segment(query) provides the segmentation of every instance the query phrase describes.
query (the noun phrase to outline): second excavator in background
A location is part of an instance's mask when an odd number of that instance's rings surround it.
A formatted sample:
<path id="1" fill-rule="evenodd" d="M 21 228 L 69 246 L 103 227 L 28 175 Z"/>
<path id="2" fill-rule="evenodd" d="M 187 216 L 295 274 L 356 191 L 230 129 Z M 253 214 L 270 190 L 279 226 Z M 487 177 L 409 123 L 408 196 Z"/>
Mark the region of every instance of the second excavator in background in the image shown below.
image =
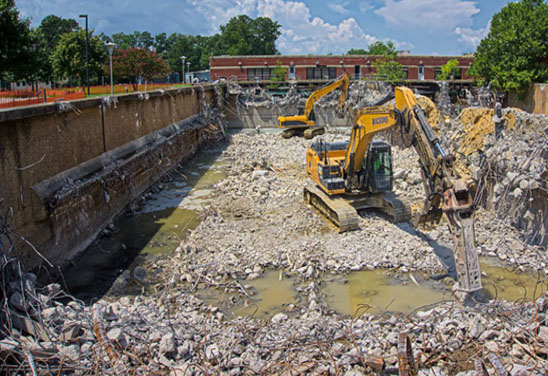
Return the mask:
<path id="1" fill-rule="evenodd" d="M 311 139 L 318 135 L 325 134 L 325 128 L 316 126 L 314 108 L 315 103 L 321 98 L 338 88 L 341 88 L 341 93 L 339 97 L 338 111 L 343 111 L 349 86 L 349 76 L 346 74 L 343 75 L 321 87 L 312 93 L 307 100 L 304 108 L 299 109 L 299 115 L 294 115 L 280 116 L 278 119 L 280 128 L 284 129 L 281 136 L 285 138 L 290 138 L 294 136 L 303 136 L 307 139 Z"/>
<path id="2" fill-rule="evenodd" d="M 471 193 L 474 184 L 459 176 L 454 164 L 454 156 L 445 154 L 436 135 L 410 89 L 405 87 L 396 87 L 394 96 L 386 98 L 375 106 L 360 109 L 355 118 L 349 142 L 328 143 L 320 140 L 312 144 L 306 154 L 307 174 L 312 180 L 304 189 L 304 200 L 322 213 L 342 232 L 359 228 L 358 211 L 370 208 L 379 209 L 393 218 L 396 222 L 409 219 L 411 212 L 410 207 L 392 192 L 393 178 L 392 168 L 391 145 L 382 141 L 373 140 L 374 136 L 380 132 L 392 129 L 400 135 L 405 147 L 413 146 L 418 156 L 426 196 L 423 209 L 414 220 L 415 227 L 422 224 L 438 224 L 445 213 L 453 237 L 456 269 L 460 291 L 471 292 L 482 289 L 479 262 L 474 240 L 474 206 Z M 395 106 L 380 106 L 395 97 Z"/>

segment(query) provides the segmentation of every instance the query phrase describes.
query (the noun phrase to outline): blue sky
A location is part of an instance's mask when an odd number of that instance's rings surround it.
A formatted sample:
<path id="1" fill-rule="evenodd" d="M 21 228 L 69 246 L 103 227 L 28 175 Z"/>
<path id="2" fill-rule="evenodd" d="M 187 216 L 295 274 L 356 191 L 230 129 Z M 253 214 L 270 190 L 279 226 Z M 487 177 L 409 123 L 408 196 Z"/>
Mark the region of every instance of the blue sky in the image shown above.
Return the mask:
<path id="1" fill-rule="evenodd" d="M 246 14 L 252 17 L 267 16 L 279 22 L 282 26 L 277 45 L 282 54 L 306 54 L 345 53 L 351 48 L 366 48 L 368 44 L 378 41 L 394 40 L 399 49 L 411 50 L 412 54 L 439 55 L 457 55 L 473 51 L 481 39 L 489 31 L 489 20 L 509 1 L 503 0 L 325 0 L 318 1 L 250 0 L 78 0 L 15 0 L 23 17 L 30 17 L 36 27 L 45 16 L 52 14 L 65 18 L 78 18 L 79 14 L 85 13 L 89 15 L 90 27 L 110 35 L 117 32 L 149 31 L 154 35 L 161 32 L 173 33 L 210 35 L 218 31 L 219 25 L 226 23 L 233 15 Z"/>

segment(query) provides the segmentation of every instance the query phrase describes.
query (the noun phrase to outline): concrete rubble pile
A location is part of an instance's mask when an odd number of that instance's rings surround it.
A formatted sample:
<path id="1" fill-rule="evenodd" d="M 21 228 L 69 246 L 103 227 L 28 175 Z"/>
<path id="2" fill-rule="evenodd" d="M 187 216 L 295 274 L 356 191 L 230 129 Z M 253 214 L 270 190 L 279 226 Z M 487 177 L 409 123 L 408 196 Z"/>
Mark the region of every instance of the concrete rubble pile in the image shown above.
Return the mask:
<path id="1" fill-rule="evenodd" d="M 354 318 L 339 314 L 329 307 L 322 285 L 324 276 L 344 276 L 351 271 L 385 269 L 402 279 L 414 272 L 420 283 L 426 283 L 426 276 L 446 271 L 436 256 L 433 242 L 452 243 L 446 224 L 429 231 L 416 230 L 408 223 L 395 224 L 374 212 L 362 214 L 359 231 L 337 234 L 321 216 L 303 202 L 302 189 L 306 181 L 304 154 L 312 141 L 300 138 L 282 139 L 279 134 L 241 133 L 227 136 L 222 157 L 230 161 L 225 179 L 214 185 L 211 203 L 200 211 L 202 222 L 167 256 L 152 258 L 139 282 L 143 285 L 143 296 L 110 296 L 90 306 L 63 293 L 58 283 L 41 286 L 32 273 L 23 273 L 7 251 L 7 226 L 0 220 L 0 259 L 2 287 L 0 313 L 0 373 L 49 374 L 154 375 L 294 375 L 301 374 L 358 375 L 397 374 L 402 332 L 407 334 L 417 357 L 406 361 L 418 365 L 420 375 L 475 376 L 474 360 L 494 355 L 505 367 L 509 375 L 548 375 L 548 293 L 537 294 L 532 302 L 492 300 L 469 307 L 452 300 L 421 307 L 409 315 L 386 312 L 374 315 L 361 308 Z M 516 199 L 518 209 L 536 210 L 537 192 L 546 190 L 546 118 L 509 110 L 504 112 L 509 122 L 500 140 L 493 140 L 484 121 L 486 110 L 470 109 L 455 121 L 449 123 L 430 100 L 418 98 L 431 124 L 438 124 L 447 148 L 465 160 L 460 168 L 479 179 L 478 192 L 494 189 L 493 204 L 496 212 L 480 209 L 475 229 L 480 247 L 492 256 L 510 256 L 521 270 L 539 269 L 547 273 L 547 253 L 523 243 L 510 223 L 501 223 L 493 214 L 502 215 L 501 201 Z M 231 296 L 229 304 L 249 303 L 258 292 L 250 283 L 274 268 L 281 278 L 291 277 L 296 293 L 295 303 L 284 304 L 280 312 L 267 319 L 234 316 L 229 306 L 220 310 L 199 297 L 197 292 L 214 290 Z M 418 161 L 412 149 L 404 149 L 393 147 L 395 193 L 418 205 L 424 200 Z M 489 235 L 502 237 L 512 231 L 506 250 L 486 247 Z M 264 93 L 244 92 L 252 100 L 243 104 L 272 105 L 272 98 Z M 328 132 L 323 138 L 328 142 L 348 140 L 349 132 Z M 299 98 L 295 90 L 284 99 L 290 102 Z M 380 88 L 366 100 L 384 96 Z M 447 277 L 438 283 L 449 285 L 455 281 Z M 546 279 L 539 272 L 539 284 Z M 145 285 L 154 276 L 154 284 Z"/>
<path id="2" fill-rule="evenodd" d="M 298 90 L 295 85 L 291 85 L 285 95 L 281 97 L 271 95 L 266 91 L 260 87 L 256 87 L 244 89 L 234 83 L 229 83 L 229 93 L 237 96 L 237 112 L 240 117 L 243 112 L 253 108 L 264 108 L 272 110 L 275 115 L 274 117 L 291 114 L 297 114 L 296 109 L 300 107 L 304 108 L 309 94 Z M 337 115 L 340 117 L 346 117 L 351 121 L 357 109 L 371 105 L 383 98 L 390 92 L 391 88 L 388 84 L 381 82 L 374 82 L 359 81 L 350 83 L 346 103 L 346 111 Z M 319 99 L 314 106 L 314 111 L 317 117 L 323 118 L 325 124 L 332 125 L 333 110 L 337 108 L 339 102 L 340 90 L 338 89 Z"/>
<path id="3" fill-rule="evenodd" d="M 438 106 L 442 113 L 446 115 L 452 115 L 453 113 L 454 107 L 451 100 L 449 93 L 449 84 L 445 81 L 439 83 L 440 88 L 437 101 Z"/>
<path id="4" fill-rule="evenodd" d="M 336 234 L 311 210 L 302 203 L 301 190 L 304 179 L 302 155 L 309 142 L 292 138 L 287 148 L 277 135 L 233 135 L 225 154 L 234 160 L 227 179 L 217 184 L 215 198 L 210 207 L 204 209 L 205 219 L 172 256 L 155 262 L 155 273 L 165 279 L 154 287 L 155 293 L 146 296 L 109 298 L 91 306 L 65 296 L 57 284 L 40 287 L 32 274 L 24 274 L 20 282 L 9 285 L 9 315 L 25 317 L 35 323 L 34 336 L 12 324 L 0 340 L 0 354 L 6 361 L 0 368 L 0 372 L 16 369 L 31 374 L 34 367 L 36 374 L 169 375 L 263 375 L 318 374 L 347 375 L 379 374 L 383 365 L 388 371 L 397 372 L 399 335 L 407 332 L 419 361 L 420 375 L 473 375 L 473 357 L 495 354 L 513 375 L 544 375 L 548 370 L 545 351 L 548 346 L 548 295 L 544 294 L 533 303 L 518 304 L 495 301 L 471 309 L 454 302 L 425 307 L 410 315 L 373 315 L 361 310 L 354 319 L 337 314 L 327 306 L 317 278 L 325 273 L 337 274 L 352 270 L 391 267 L 397 272 L 439 269 L 431 248 L 406 225 L 394 225 L 376 214 L 366 215 L 361 222 L 364 230 L 348 234 Z M 245 300 L 257 292 L 245 281 L 258 277 L 270 267 L 277 267 L 296 281 L 297 300 L 269 319 L 238 318 L 209 305 L 194 295 L 198 289 L 215 289 L 237 293 Z M 344 136 L 328 134 L 328 140 L 339 140 Z"/>
<path id="5" fill-rule="evenodd" d="M 548 116 L 531 114 L 515 109 L 503 109 L 501 123 L 503 128 L 498 139 L 495 135 L 494 114 L 493 109 L 483 108 L 466 108 L 454 122 L 446 124 L 443 132 L 448 150 L 454 153 L 462 164 L 462 172 L 469 173 L 478 183 L 476 201 L 494 211 L 500 220 L 521 230 L 524 237 L 530 244 L 546 246 L 548 239 L 547 227 L 548 223 L 548 144 L 546 140 L 548 133 Z"/>

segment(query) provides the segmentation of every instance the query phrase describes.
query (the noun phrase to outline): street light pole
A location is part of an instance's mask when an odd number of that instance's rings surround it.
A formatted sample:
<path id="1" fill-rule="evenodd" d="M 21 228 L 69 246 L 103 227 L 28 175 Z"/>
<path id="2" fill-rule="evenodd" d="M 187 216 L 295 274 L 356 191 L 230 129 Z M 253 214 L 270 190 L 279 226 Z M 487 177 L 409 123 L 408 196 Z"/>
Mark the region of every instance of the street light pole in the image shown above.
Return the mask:
<path id="1" fill-rule="evenodd" d="M 86 59 L 86 77 L 87 91 L 88 95 L 90 95 L 89 74 L 89 68 L 88 47 L 88 43 L 89 38 L 88 29 L 88 16 L 87 14 L 85 15 L 79 15 L 80 18 L 85 18 L 86 24 L 86 37 L 85 41 Z"/>
<path id="2" fill-rule="evenodd" d="M 110 79 L 111 91 L 111 95 L 113 95 L 113 75 L 112 60 L 113 50 L 116 46 L 116 43 L 110 42 L 106 44 L 106 45 L 108 49 L 110 61 Z"/>
<path id="3" fill-rule="evenodd" d="M 190 73 L 190 62 L 185 63 L 187 64 L 187 71 L 189 75 Z M 189 76 L 189 83 L 191 83 L 190 78 Z"/>
<path id="4" fill-rule="evenodd" d="M 185 79 L 185 70 L 184 68 L 186 56 L 181 56 L 182 62 L 182 83 L 184 84 L 186 80 Z"/>

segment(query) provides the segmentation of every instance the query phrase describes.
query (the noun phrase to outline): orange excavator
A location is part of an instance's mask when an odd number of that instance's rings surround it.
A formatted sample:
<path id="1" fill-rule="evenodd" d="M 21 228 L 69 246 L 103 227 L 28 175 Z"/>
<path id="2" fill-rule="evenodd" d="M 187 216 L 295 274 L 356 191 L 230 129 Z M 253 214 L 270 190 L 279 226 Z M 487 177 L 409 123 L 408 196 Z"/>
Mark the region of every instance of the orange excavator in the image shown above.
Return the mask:
<path id="1" fill-rule="evenodd" d="M 306 154 L 307 175 L 311 178 L 304 190 L 304 199 L 334 224 L 340 232 L 359 229 L 358 211 L 371 208 L 381 210 L 396 221 L 409 220 L 411 213 L 410 207 L 392 192 L 393 179 L 391 149 L 390 144 L 372 139 L 379 133 L 392 129 L 398 130 L 405 146 L 413 146 L 418 155 L 426 197 L 422 211 L 415 216 L 414 225 L 439 223 L 444 214 L 447 219 L 453 236 L 456 267 L 460 291 L 471 292 L 482 289 L 479 262 L 474 239 L 474 205 L 470 191 L 473 183 L 465 180 L 458 173 L 454 164 L 454 156 L 445 154 L 423 111 L 416 102 L 413 92 L 405 87 L 395 87 L 395 106 L 381 106 L 391 98 L 387 98 L 376 106 L 360 109 L 355 118 L 349 142 L 326 143 L 322 140 L 312 143 Z"/>

